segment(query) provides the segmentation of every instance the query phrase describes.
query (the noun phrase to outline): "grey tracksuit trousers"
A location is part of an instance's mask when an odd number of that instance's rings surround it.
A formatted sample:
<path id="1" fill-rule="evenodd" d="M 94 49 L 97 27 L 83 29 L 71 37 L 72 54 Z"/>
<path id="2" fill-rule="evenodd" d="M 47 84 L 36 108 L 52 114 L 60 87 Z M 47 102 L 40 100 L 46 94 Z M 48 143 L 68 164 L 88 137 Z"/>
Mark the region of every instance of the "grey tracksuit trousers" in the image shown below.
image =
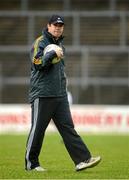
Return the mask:
<path id="1" fill-rule="evenodd" d="M 25 163 L 25 167 L 27 170 L 32 169 L 38 166 L 39 166 L 39 159 L 38 159 L 42 145 L 43 140 L 46 128 L 52 118 L 57 128 L 63 139 L 66 148 L 69 154 L 73 161 L 74 161 L 75 165 L 90 158 L 92 156 L 91 155 L 87 147 L 83 142 L 81 138 L 77 133 L 74 128 L 74 127 L 69 107 L 67 96 L 63 97 L 55 97 L 37 98 L 32 104 L 32 122 L 31 129 L 29 134 L 26 148 Z"/>

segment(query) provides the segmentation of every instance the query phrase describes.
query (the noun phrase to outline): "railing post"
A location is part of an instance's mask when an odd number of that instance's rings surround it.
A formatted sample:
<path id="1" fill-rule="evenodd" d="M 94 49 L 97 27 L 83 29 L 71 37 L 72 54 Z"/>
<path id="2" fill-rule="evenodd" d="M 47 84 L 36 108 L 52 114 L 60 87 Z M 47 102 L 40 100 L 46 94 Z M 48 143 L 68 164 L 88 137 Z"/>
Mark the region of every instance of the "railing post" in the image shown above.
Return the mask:
<path id="1" fill-rule="evenodd" d="M 72 39 L 73 37 L 72 41 L 73 43 L 71 44 L 76 45 L 80 45 L 80 15 L 79 14 L 75 14 L 73 17 L 73 35 Z"/>
<path id="2" fill-rule="evenodd" d="M 116 10 L 116 0 L 110 0 L 109 3 L 109 7 L 110 5 L 109 9 L 112 11 Z"/>
<path id="3" fill-rule="evenodd" d="M 28 0 L 21 0 L 21 10 L 23 11 L 28 10 Z"/>
<path id="4" fill-rule="evenodd" d="M 81 77 L 83 81 L 85 78 L 85 85 L 88 85 L 89 71 L 89 52 L 87 48 L 86 50 L 81 52 Z M 82 83 L 81 86 L 83 86 Z"/>
<path id="5" fill-rule="evenodd" d="M 34 27 L 35 23 L 35 20 L 33 19 L 35 19 L 33 15 L 29 15 L 31 16 L 28 16 L 28 43 L 27 41 L 28 45 L 31 45 L 34 40 L 34 36 L 35 28 L 34 30 L 35 25 Z"/>
<path id="6" fill-rule="evenodd" d="M 69 9 L 70 11 L 70 5 L 71 7 L 70 0 L 63 0 L 63 9 L 68 11 Z"/>
<path id="7" fill-rule="evenodd" d="M 2 67 L 0 63 L 0 103 L 2 103 L 2 94 L 3 84 L 2 71 Z"/>
<path id="8" fill-rule="evenodd" d="M 120 46 L 124 46 L 124 48 L 127 44 L 127 22 L 126 13 L 124 12 L 120 12 Z"/>

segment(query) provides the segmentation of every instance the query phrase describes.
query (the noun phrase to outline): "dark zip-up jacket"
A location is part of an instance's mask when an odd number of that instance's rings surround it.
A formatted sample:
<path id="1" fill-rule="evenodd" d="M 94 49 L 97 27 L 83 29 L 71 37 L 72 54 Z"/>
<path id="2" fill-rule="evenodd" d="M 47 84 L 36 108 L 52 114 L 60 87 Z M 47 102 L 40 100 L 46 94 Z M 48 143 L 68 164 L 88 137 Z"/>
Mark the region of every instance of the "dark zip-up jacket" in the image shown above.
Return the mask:
<path id="1" fill-rule="evenodd" d="M 42 36 L 36 39 L 32 47 L 30 55 L 31 55 L 31 74 L 30 81 L 29 98 L 29 102 L 33 102 L 36 98 L 41 97 L 58 97 L 65 96 L 66 94 L 66 76 L 64 70 L 65 66 L 64 65 L 64 60 L 62 59 L 58 62 L 53 64 L 52 62 L 53 58 L 57 57 L 56 53 L 53 50 L 48 53 L 47 52 L 45 56 L 43 53 L 45 47 L 50 44 L 55 44 L 60 46 L 61 47 L 62 47 L 64 54 L 64 48 L 62 44 L 63 38 L 62 36 L 56 41 L 54 37 L 45 29 L 43 32 Z"/>

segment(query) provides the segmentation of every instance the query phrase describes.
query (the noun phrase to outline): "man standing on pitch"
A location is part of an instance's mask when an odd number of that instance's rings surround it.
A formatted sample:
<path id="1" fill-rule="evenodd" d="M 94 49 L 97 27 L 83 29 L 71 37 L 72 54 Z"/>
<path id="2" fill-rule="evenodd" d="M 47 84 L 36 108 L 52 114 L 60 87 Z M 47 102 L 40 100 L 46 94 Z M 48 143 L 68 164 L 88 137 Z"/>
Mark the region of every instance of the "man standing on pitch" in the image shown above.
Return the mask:
<path id="1" fill-rule="evenodd" d="M 32 114 L 32 119 L 30 132 L 28 138 L 26 149 L 25 162 L 25 166 L 26 170 L 44 171 L 44 168 L 40 166 L 39 160 L 39 156 L 46 129 L 52 118 L 59 132 L 63 139 L 66 148 L 69 154 L 75 165 L 75 170 L 77 171 L 92 167 L 98 164 L 101 160 L 100 156 L 96 157 L 92 157 L 90 152 L 87 147 L 82 140 L 75 130 L 74 127 L 70 111 L 67 94 L 66 80 L 66 76 L 64 70 L 64 48 L 62 44 L 63 40 L 64 21 L 63 17 L 57 15 L 53 15 L 48 22 L 47 27 L 43 32 L 41 36 L 35 40 L 31 50 L 31 71 L 30 84 L 29 99 L 31 104 Z M 56 44 L 61 48 L 54 49 L 44 54 L 44 49 L 50 44 Z M 59 61 L 53 61 L 56 57 Z"/>

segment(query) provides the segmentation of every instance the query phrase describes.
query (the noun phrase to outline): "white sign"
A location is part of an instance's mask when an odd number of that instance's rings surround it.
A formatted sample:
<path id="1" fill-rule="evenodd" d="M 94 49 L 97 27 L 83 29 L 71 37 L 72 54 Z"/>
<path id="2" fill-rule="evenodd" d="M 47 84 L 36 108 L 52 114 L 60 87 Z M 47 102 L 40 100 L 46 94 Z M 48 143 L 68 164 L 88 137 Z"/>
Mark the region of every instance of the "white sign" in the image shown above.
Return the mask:
<path id="1" fill-rule="evenodd" d="M 71 107 L 71 111 L 73 119 L 73 120 L 76 130 L 81 131 L 88 133 L 129 133 L 129 107 L 127 106 L 110 106 L 104 105 L 106 106 L 86 105 L 72 105 Z M 0 105 L 0 133 L 13 132 L 24 132 L 29 131 L 31 124 L 31 113 L 30 105 L 21 105 L 18 104 L 14 105 Z M 51 122 L 47 130 L 50 131 L 56 131 L 56 127 Z"/>
<path id="2" fill-rule="evenodd" d="M 101 133 L 106 132 L 125 133 L 129 133 L 129 107 L 127 106 L 77 106 L 79 105 L 72 107 L 72 114 L 74 123 L 77 129 L 82 131 L 91 132 L 96 132 Z"/>

